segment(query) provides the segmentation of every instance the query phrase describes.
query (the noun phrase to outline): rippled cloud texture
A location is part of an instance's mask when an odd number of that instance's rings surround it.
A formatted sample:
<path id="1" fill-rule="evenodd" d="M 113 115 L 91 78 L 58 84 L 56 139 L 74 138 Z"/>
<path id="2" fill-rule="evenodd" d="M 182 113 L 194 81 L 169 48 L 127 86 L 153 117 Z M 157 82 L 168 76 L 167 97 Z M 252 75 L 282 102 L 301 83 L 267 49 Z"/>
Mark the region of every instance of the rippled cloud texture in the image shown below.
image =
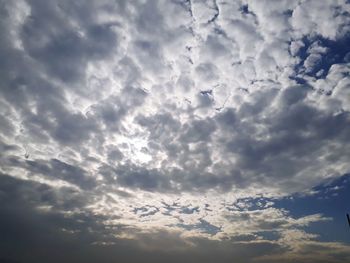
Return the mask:
<path id="1" fill-rule="evenodd" d="M 0 257 L 5 262 L 115 262 L 350 262 L 350 235 L 345 216 L 350 182 L 347 175 L 350 171 L 350 2 L 345 0 L 266 0 L 202 1 L 198 0 L 140 1 L 84 0 L 72 1 L 22 0 L 0 1 L 0 238 Z"/>

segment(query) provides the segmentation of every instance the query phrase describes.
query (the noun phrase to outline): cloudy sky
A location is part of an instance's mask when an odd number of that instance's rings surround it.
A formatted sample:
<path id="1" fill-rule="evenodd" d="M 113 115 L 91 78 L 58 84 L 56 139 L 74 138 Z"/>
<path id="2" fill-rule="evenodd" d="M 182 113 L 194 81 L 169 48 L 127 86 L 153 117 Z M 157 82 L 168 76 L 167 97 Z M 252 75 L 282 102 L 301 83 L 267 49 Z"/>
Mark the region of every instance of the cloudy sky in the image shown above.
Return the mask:
<path id="1" fill-rule="evenodd" d="M 59 262 L 75 263 L 206 262 L 268 263 L 272 262 L 321 263 L 350 262 L 350 231 L 345 214 L 350 211 L 350 3 L 346 0 L 194 0 L 135 1 L 119 0 L 0 0 L 0 262 L 24 263 Z"/>

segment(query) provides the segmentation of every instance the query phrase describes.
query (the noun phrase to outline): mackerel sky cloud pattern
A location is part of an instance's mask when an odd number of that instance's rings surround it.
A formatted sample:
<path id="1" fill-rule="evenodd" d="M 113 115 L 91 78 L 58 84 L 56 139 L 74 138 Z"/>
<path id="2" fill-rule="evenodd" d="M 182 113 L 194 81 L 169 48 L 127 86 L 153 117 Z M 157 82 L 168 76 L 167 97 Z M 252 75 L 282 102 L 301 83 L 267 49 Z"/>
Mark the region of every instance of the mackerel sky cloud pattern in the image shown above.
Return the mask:
<path id="1" fill-rule="evenodd" d="M 126 1 L 98 0 L 59 1 L 33 0 L 0 1 L 0 262 L 191 262 L 350 262 L 350 234 L 346 221 L 350 188 L 350 2 L 345 0 L 235 0 L 231 1 L 215 0 Z"/>

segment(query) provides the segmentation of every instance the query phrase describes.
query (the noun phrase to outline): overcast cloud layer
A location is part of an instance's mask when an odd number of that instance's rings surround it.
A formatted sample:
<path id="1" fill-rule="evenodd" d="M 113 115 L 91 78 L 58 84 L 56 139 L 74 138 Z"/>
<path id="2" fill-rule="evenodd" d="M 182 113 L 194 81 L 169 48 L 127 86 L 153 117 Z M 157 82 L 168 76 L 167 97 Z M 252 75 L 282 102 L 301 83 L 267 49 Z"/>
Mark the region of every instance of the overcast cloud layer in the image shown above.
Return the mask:
<path id="1" fill-rule="evenodd" d="M 316 196 L 322 192 L 317 198 L 332 198 L 350 182 L 343 176 L 350 172 L 350 3 L 345 0 L 266 0 L 202 1 L 196 0 L 142 1 L 82 0 L 76 1 L 18 0 L 12 1 L 0 0 L 0 232 L 0 257 L 27 262 L 341 262 L 350 261 L 350 238 L 331 239 L 312 226 L 325 227 L 337 218 L 327 215 L 327 210 L 307 211 L 297 214 L 287 207 L 287 200 Z"/>

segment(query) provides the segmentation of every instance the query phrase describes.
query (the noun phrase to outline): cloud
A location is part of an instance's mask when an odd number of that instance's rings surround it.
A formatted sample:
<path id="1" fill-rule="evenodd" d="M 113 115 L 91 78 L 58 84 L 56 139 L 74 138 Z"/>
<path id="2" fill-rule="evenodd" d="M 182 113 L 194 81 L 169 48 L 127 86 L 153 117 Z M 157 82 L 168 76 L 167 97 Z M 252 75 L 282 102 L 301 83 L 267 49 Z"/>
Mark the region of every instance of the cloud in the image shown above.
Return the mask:
<path id="1" fill-rule="evenodd" d="M 63 1 L 22 0 L 1 4 L 0 47 L 0 110 L 0 195 L 2 219 L 0 226 L 7 234 L 0 242 L 7 245 L 2 258 L 12 258 L 16 249 L 23 252 L 23 257 L 13 257 L 24 262 L 47 261 L 47 255 L 37 250 L 30 256 L 30 244 L 49 245 L 49 251 L 69 251 L 70 244 L 92 252 L 85 256 L 78 252 L 59 260 L 68 262 L 93 261 L 104 255 L 99 261 L 108 262 L 107 258 L 119 258 L 115 251 L 125 251 L 121 257 L 137 262 L 144 256 L 153 263 L 156 253 L 170 261 L 177 255 L 184 262 L 209 261 L 219 257 L 223 263 L 239 257 L 242 262 L 282 261 L 287 258 L 302 262 L 319 262 L 323 256 L 329 263 L 348 259 L 348 241 L 325 240 L 321 230 L 313 232 L 312 226 L 330 224 L 331 216 L 325 210 L 293 214 L 293 210 L 281 205 L 286 199 L 304 195 L 316 197 L 315 186 L 338 179 L 349 172 L 350 97 L 349 88 L 349 1 L 208 1 Z M 24 226 L 17 233 L 14 224 Z M 22 240 L 18 246 L 13 240 Z"/>

